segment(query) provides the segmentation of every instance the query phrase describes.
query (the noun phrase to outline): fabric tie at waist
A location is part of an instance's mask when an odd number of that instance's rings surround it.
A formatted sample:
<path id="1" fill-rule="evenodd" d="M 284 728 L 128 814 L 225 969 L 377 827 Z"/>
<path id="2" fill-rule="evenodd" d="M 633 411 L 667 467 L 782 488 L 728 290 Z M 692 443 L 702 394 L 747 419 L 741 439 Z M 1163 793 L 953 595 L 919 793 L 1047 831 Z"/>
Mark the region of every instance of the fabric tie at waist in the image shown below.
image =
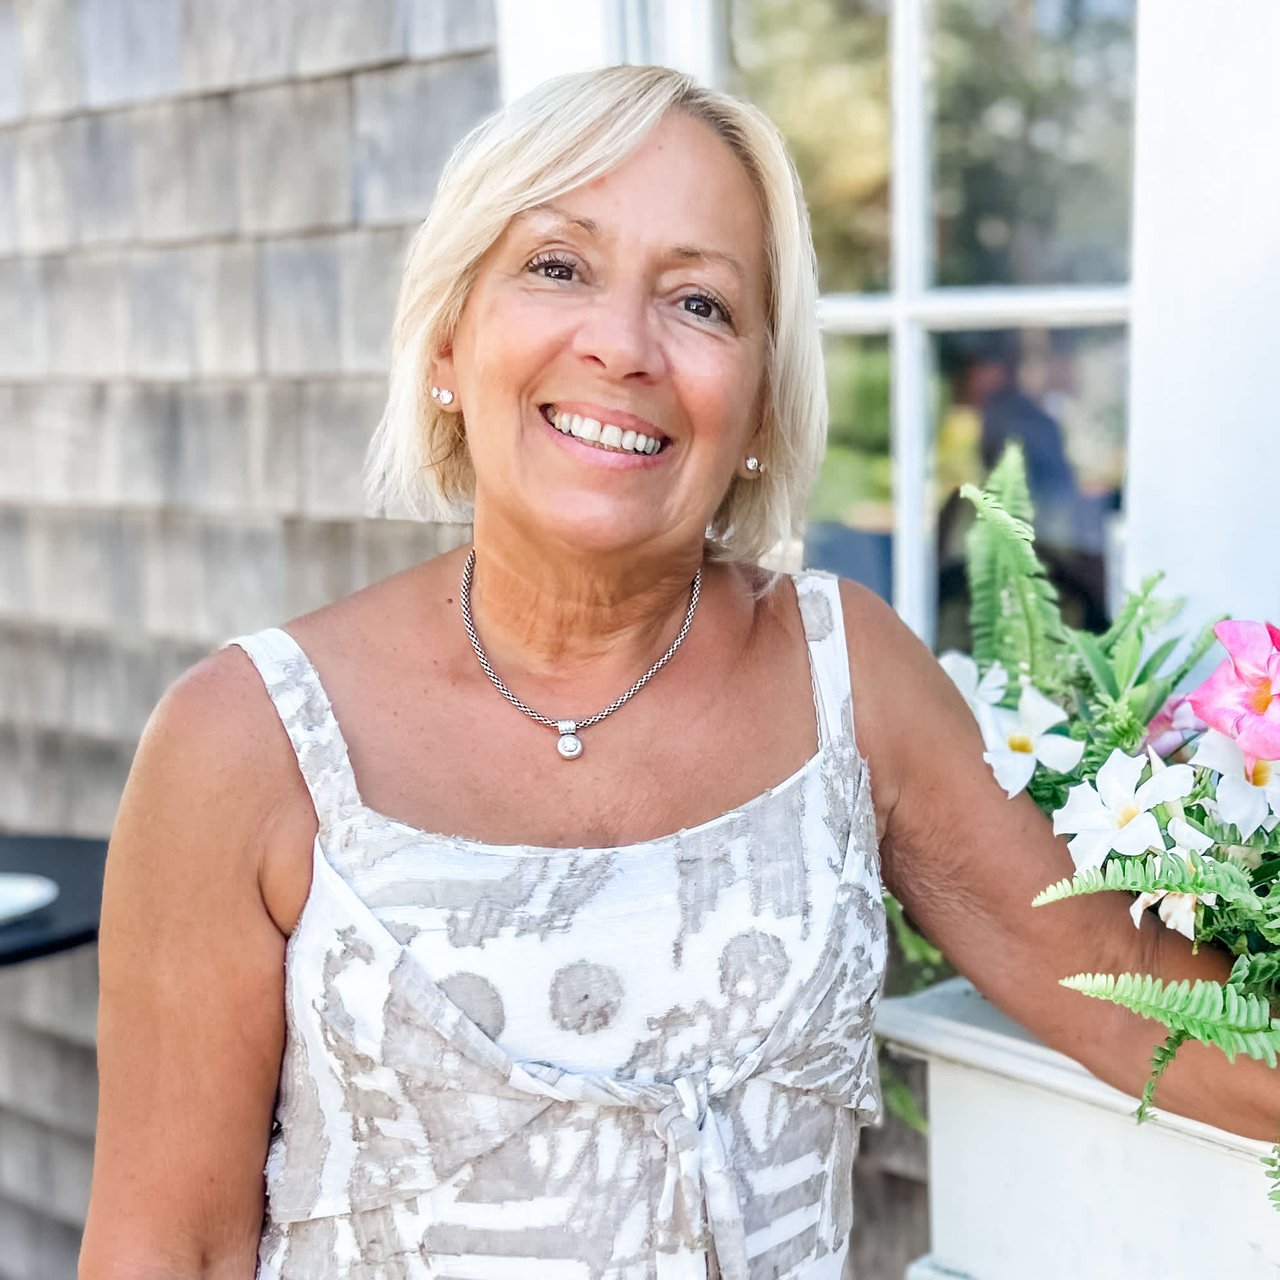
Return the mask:
<path id="1" fill-rule="evenodd" d="M 596 1075 L 574 1073 L 547 1063 L 519 1063 L 512 1082 L 554 1098 L 598 1105 L 631 1107 L 652 1114 L 652 1128 L 666 1148 L 666 1172 L 656 1214 L 658 1276 L 687 1276 L 687 1265 L 681 1262 L 676 1270 L 664 1264 L 682 1249 L 704 1249 L 713 1244 L 722 1280 L 749 1280 L 743 1214 L 711 1098 L 719 1095 L 749 1073 L 750 1057 L 731 1064 L 714 1064 L 705 1072 L 693 1072 L 677 1077 L 671 1084 L 630 1082 Z"/>
<path id="2" fill-rule="evenodd" d="M 657 1225 L 661 1249 L 674 1250 L 682 1244 L 677 1209 L 696 1243 L 707 1242 L 707 1226 L 723 1280 L 749 1280 L 742 1213 L 715 1113 L 708 1104 L 707 1084 L 704 1076 L 680 1076 L 673 1084 L 677 1097 L 653 1119 L 653 1128 L 666 1145 L 667 1162 L 664 1183 L 657 1211 Z"/>

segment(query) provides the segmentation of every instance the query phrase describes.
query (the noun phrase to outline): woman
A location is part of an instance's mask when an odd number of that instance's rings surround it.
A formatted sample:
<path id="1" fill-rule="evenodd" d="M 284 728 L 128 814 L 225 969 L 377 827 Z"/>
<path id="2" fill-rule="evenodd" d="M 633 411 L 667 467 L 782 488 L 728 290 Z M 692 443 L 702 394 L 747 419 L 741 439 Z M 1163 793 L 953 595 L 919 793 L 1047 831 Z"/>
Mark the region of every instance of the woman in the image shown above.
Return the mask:
<path id="1" fill-rule="evenodd" d="M 1033 917 L 1029 899 L 1072 865 L 1029 799 L 1009 802 L 989 774 L 974 721 L 929 652 L 866 590 L 819 575 L 767 576 L 751 564 L 798 528 L 825 427 L 813 262 L 803 207 L 778 136 L 755 112 L 664 69 L 621 68 L 554 81 L 480 128 L 457 152 L 410 255 L 400 302 L 388 408 L 370 458 L 377 490 L 428 516 L 473 514 L 474 541 L 277 629 L 238 639 L 193 669 L 165 695 L 144 735 L 113 834 L 102 929 L 101 1115 L 82 1276 L 263 1277 L 839 1277 L 848 1245 L 850 1167 L 860 1126 L 878 1113 L 871 1021 L 886 962 L 880 877 L 957 966 L 1010 1015 L 1124 1089 L 1138 1089 L 1156 1036 L 1135 1017 L 1105 1011 L 1056 986 L 1059 975 L 1088 968 L 1218 976 L 1224 968 L 1149 921 L 1136 933 L 1120 900 L 1088 898 Z M 1260 1138 L 1280 1124 L 1266 1069 L 1236 1068 L 1188 1045 L 1162 1085 L 1168 1106 Z"/>

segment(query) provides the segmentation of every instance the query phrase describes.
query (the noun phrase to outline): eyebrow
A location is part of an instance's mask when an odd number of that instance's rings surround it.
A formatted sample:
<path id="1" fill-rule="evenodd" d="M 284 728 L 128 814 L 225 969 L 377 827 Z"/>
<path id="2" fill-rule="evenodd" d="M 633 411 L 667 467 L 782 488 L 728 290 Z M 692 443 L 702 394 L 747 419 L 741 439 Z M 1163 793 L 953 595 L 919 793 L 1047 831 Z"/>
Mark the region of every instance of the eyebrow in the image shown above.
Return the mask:
<path id="1" fill-rule="evenodd" d="M 671 256 L 683 262 L 714 263 L 726 266 L 741 280 L 745 279 L 746 273 L 740 261 L 732 255 L 721 251 L 699 248 L 694 246 L 678 245 L 670 250 Z"/>
<path id="2" fill-rule="evenodd" d="M 523 220 L 537 214 L 549 214 L 561 221 L 577 227 L 594 236 L 599 234 L 600 230 L 599 224 L 594 219 L 572 215 L 562 207 L 550 202 L 533 205 L 516 215 L 518 219 Z"/>
<path id="3" fill-rule="evenodd" d="M 747 272 L 738 258 L 726 252 L 682 244 L 672 246 L 668 252 L 670 257 L 678 261 L 702 264 L 719 264 L 727 267 L 741 280 L 745 280 Z M 599 223 L 590 218 L 573 215 L 563 208 L 550 201 L 522 210 L 516 217 L 522 219 L 539 214 L 549 214 L 558 220 L 581 229 L 594 237 L 599 237 L 601 229 Z"/>

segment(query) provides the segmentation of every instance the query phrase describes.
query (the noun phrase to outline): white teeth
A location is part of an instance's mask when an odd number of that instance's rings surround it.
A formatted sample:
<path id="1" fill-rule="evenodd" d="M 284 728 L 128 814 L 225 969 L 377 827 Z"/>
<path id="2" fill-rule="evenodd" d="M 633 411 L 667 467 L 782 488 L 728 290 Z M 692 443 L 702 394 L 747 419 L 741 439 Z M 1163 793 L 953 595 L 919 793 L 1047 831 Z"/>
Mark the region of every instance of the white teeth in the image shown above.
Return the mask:
<path id="1" fill-rule="evenodd" d="M 608 448 L 640 454 L 653 455 L 661 446 L 660 440 L 629 429 L 625 431 L 613 424 L 604 423 L 592 418 L 548 408 L 547 415 L 553 426 L 562 433 Z"/>

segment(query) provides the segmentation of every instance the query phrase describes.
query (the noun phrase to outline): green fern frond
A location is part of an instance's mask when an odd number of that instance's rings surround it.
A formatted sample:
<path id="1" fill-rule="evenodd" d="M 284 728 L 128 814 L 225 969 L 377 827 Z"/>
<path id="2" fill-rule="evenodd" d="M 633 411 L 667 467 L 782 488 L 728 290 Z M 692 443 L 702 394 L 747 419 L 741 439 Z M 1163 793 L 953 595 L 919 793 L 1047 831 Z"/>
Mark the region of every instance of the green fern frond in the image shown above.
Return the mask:
<path id="1" fill-rule="evenodd" d="M 1061 980 L 1059 984 L 1090 997 L 1105 1000 L 1162 1023 L 1170 1029 L 1219 1048 L 1232 1061 L 1238 1052 L 1265 1061 L 1274 1069 L 1280 1049 L 1280 1019 L 1272 1019 L 1268 1002 L 1257 996 L 1242 993 L 1236 988 L 1205 980 L 1166 983 L 1148 975 L 1127 974 L 1113 975 L 1083 973 Z"/>
<path id="2" fill-rule="evenodd" d="M 1262 1161 L 1267 1171 L 1267 1176 L 1271 1186 L 1269 1198 L 1278 1211 L 1280 1211 L 1280 1141 Z"/>
<path id="3" fill-rule="evenodd" d="M 1155 1090 L 1160 1078 L 1174 1059 L 1179 1048 L 1189 1038 L 1188 1033 L 1183 1030 L 1176 1030 L 1169 1035 L 1161 1045 L 1157 1046 L 1152 1057 L 1152 1073 L 1144 1088 L 1136 1117 L 1139 1123 L 1146 1120 L 1154 1103 Z"/>
<path id="4" fill-rule="evenodd" d="M 974 504 L 978 518 L 966 538 L 966 562 L 971 598 L 970 616 L 974 656 L 983 667 L 998 659 L 1014 676 L 1027 675 L 1042 690 L 1052 690 L 1061 679 L 1060 656 L 1066 644 L 1056 592 L 1035 552 L 1032 525 L 1007 510 L 993 494 L 965 484 L 960 495 Z M 1002 467 L 1014 456 L 1021 467 L 1020 456 L 1006 452 Z"/>
<path id="5" fill-rule="evenodd" d="M 1031 526 L 1034 520 L 1034 510 L 1027 478 L 1024 452 L 1018 440 L 1009 440 L 984 486 L 984 490 L 1007 513 Z"/>
<path id="6" fill-rule="evenodd" d="M 1031 902 L 1035 907 L 1099 892 L 1125 891 L 1135 894 L 1165 891 L 1203 896 L 1216 893 L 1220 900 L 1237 908 L 1256 921 L 1266 921 L 1267 903 L 1256 894 L 1246 874 L 1233 864 L 1204 858 L 1194 854 L 1190 865 L 1179 855 L 1158 853 L 1142 857 L 1111 857 L 1103 868 L 1085 869 L 1042 890 Z"/>

